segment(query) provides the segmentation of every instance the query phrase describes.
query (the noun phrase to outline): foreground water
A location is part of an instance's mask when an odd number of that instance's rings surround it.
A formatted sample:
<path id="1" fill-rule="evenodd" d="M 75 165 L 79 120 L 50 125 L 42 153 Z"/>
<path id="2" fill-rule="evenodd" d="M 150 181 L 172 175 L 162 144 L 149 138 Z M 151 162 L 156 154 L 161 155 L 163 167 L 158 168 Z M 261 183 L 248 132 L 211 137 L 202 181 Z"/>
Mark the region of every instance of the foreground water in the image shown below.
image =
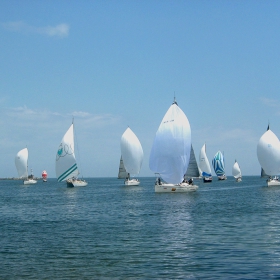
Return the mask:
<path id="1" fill-rule="evenodd" d="M 201 180 L 194 181 L 200 186 L 196 193 L 175 193 L 159 194 L 154 192 L 154 178 L 141 178 L 141 185 L 137 187 L 125 187 L 122 180 L 111 178 L 88 178 L 89 186 L 81 188 L 66 188 L 66 184 L 57 182 L 50 178 L 47 183 L 40 182 L 34 186 L 22 186 L 20 181 L 0 181 L 0 279 L 164 279 L 280 279 L 280 187 L 265 187 L 265 181 L 257 177 L 244 177 L 242 182 L 237 183 L 231 178 L 219 182 L 214 179 L 212 184 L 203 184 Z"/>

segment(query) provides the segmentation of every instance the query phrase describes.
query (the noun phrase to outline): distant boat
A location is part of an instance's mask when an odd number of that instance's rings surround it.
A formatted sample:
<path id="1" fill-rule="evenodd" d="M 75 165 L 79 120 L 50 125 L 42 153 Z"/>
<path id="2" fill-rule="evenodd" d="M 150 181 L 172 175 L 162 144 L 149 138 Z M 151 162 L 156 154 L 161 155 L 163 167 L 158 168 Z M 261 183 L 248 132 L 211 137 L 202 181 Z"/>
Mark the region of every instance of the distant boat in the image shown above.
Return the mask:
<path id="1" fill-rule="evenodd" d="M 122 156 L 121 155 L 119 166 L 118 179 L 126 179 L 128 176 L 128 174 L 125 169 L 123 162 Z"/>
<path id="2" fill-rule="evenodd" d="M 47 182 L 47 172 L 45 170 L 42 172 L 42 176 L 43 182 Z"/>
<path id="3" fill-rule="evenodd" d="M 135 175 L 139 174 L 142 165 L 143 157 L 143 150 L 141 144 L 139 140 L 132 130 L 128 127 L 123 134 L 121 138 L 121 153 L 125 170 L 128 174 L 125 181 L 125 185 L 135 186 L 140 184 L 139 180 L 134 178 L 130 178 L 130 174 Z"/>
<path id="4" fill-rule="evenodd" d="M 215 155 L 212 161 L 212 165 L 216 174 L 217 175 L 219 180 L 224 180 L 228 178 L 225 175 L 225 170 L 224 157 L 223 155 L 219 150 Z"/>
<path id="5" fill-rule="evenodd" d="M 239 165 L 237 161 L 235 159 L 235 162 L 232 168 L 232 174 L 233 176 L 236 180 L 238 182 L 242 181 L 242 179 L 241 170 Z"/>
<path id="6" fill-rule="evenodd" d="M 206 183 L 212 182 L 212 180 L 211 167 L 208 159 L 206 153 L 206 144 L 204 144 L 201 149 L 200 151 L 199 158 L 199 167 L 201 174 L 203 177 L 203 181 Z"/>
<path id="7" fill-rule="evenodd" d="M 187 171 L 184 176 L 185 180 L 188 180 L 190 178 L 199 178 L 200 176 L 200 174 L 197 162 L 195 156 L 192 144 L 191 147 L 190 158 L 188 167 Z"/>
<path id="8" fill-rule="evenodd" d="M 32 173 L 32 168 L 31 170 L 31 174 L 32 175 L 28 176 L 28 150 L 26 147 L 18 152 L 15 158 L 15 163 L 18 173 L 19 178 L 25 179 L 24 180 L 24 185 L 35 184 L 38 182 L 34 179 L 34 177 Z"/>
<path id="9" fill-rule="evenodd" d="M 79 174 L 74 151 L 74 126 L 72 121 L 71 127 L 67 131 L 62 139 L 57 152 L 56 157 L 56 177 L 59 182 L 66 181 L 68 187 L 87 186 L 87 181 L 76 178 Z"/>
<path id="10" fill-rule="evenodd" d="M 261 166 L 264 171 L 269 177 L 267 180 L 267 185 L 270 186 L 276 186 L 280 185 L 280 182 L 278 177 L 276 176 L 280 174 L 280 143 L 278 138 L 270 129 L 268 125 L 267 131 L 263 134 L 259 140 L 257 147 L 257 154 L 258 160 Z"/>
<path id="11" fill-rule="evenodd" d="M 157 174 L 160 174 L 155 184 L 155 192 L 183 192 L 196 191 L 199 187 L 184 181 L 184 175 L 187 171 L 190 157 L 191 147 L 191 131 L 189 122 L 185 114 L 179 107 L 175 100 L 168 110 L 163 118 L 161 123 L 157 131 L 152 147 L 150 155 L 149 164 L 150 169 Z"/>

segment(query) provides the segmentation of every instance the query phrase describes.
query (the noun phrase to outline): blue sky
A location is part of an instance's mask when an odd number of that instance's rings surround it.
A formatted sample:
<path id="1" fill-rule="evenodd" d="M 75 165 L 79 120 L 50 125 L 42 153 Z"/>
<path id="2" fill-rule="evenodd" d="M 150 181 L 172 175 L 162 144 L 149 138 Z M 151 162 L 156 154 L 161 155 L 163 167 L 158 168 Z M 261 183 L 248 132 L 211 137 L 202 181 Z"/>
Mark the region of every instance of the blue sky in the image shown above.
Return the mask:
<path id="1" fill-rule="evenodd" d="M 38 177 L 45 168 L 50 177 L 55 177 L 55 157 L 57 149 L 74 116 L 76 137 L 78 145 L 78 163 L 84 177 L 117 177 L 120 154 L 120 138 L 128 125 L 138 137 L 144 149 L 144 159 L 140 176 L 155 176 L 149 169 L 149 155 L 156 131 L 165 113 L 173 101 L 174 91 L 179 105 L 188 118 L 191 126 L 193 147 L 197 158 L 202 145 L 206 142 L 209 161 L 219 149 L 224 152 L 226 163 L 226 174 L 230 175 L 235 158 L 238 162 L 244 175 L 260 175 L 260 170 L 256 150 L 258 140 L 265 131 L 269 121 L 272 131 L 280 138 L 280 50 L 280 1 L 98 1 L 21 1 L 0 1 L 0 34 L 1 38 L 0 67 L 0 109 L 1 145 L 0 178 L 17 176 L 14 159 L 17 152 L 27 146 L 29 150 L 29 165 Z"/>

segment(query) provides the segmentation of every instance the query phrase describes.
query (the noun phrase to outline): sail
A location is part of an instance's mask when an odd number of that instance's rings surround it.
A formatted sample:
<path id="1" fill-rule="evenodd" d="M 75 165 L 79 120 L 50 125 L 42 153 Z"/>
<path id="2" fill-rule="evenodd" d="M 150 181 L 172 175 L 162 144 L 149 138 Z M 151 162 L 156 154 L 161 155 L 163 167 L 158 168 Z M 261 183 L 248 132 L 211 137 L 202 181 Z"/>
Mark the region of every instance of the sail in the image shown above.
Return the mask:
<path id="1" fill-rule="evenodd" d="M 201 171 L 201 175 L 204 176 L 211 177 L 211 167 L 208 159 L 206 153 L 206 144 L 204 144 L 201 149 L 199 156 L 199 168 Z"/>
<path id="2" fill-rule="evenodd" d="M 219 150 L 214 157 L 212 161 L 212 164 L 215 172 L 217 176 L 221 176 L 225 174 L 224 159 L 223 155 Z"/>
<path id="3" fill-rule="evenodd" d="M 188 168 L 186 174 L 184 176 L 185 178 L 196 177 L 200 177 L 200 173 L 198 167 L 194 152 L 192 144 L 191 147 L 190 158 Z"/>
<path id="4" fill-rule="evenodd" d="M 128 127 L 123 134 L 121 138 L 121 152 L 124 166 L 126 171 L 130 174 L 139 174 L 142 165 L 143 157 L 143 150 L 141 144 L 139 140 L 132 130 Z"/>
<path id="5" fill-rule="evenodd" d="M 124 166 L 122 156 L 120 159 L 119 170 L 118 175 L 118 179 L 123 179 L 128 178 L 128 173 L 126 171 Z"/>
<path id="6" fill-rule="evenodd" d="M 262 167 L 261 170 L 261 175 L 262 179 L 264 177 L 269 177 L 269 175 L 267 175 L 263 169 Z"/>
<path id="7" fill-rule="evenodd" d="M 237 178 L 241 177 L 241 172 L 240 167 L 237 161 L 236 160 L 232 168 L 232 175 L 235 177 L 233 178 Z"/>
<path id="8" fill-rule="evenodd" d="M 19 178 L 27 178 L 28 176 L 28 170 L 27 166 L 28 158 L 28 150 L 29 149 L 25 148 L 21 150 L 17 153 L 17 154 L 15 158 L 15 163 L 17 170 Z"/>
<path id="9" fill-rule="evenodd" d="M 258 143 L 257 148 L 257 154 L 258 160 L 261 166 L 267 175 L 271 176 L 280 174 L 280 143 L 278 138 L 269 128 L 261 137 Z"/>
<path id="10" fill-rule="evenodd" d="M 150 169 L 155 173 L 159 173 L 163 180 L 164 180 L 168 183 L 177 184 L 182 182 L 189 163 L 191 146 L 191 130 L 189 122 L 185 114 L 179 107 L 175 101 L 170 107 L 163 118 L 161 123 L 157 131 L 152 147 L 150 155 L 149 164 Z"/>
<path id="11" fill-rule="evenodd" d="M 72 123 L 70 127 L 68 130 L 65 134 L 61 141 L 61 143 L 59 146 L 56 156 L 56 176 L 59 182 L 66 180 L 73 177 L 77 177 L 79 173 L 77 167 L 74 151 L 74 132 L 73 125 Z"/>
<path id="12" fill-rule="evenodd" d="M 44 170 L 42 173 L 42 177 L 43 179 L 47 179 L 47 172 Z"/>

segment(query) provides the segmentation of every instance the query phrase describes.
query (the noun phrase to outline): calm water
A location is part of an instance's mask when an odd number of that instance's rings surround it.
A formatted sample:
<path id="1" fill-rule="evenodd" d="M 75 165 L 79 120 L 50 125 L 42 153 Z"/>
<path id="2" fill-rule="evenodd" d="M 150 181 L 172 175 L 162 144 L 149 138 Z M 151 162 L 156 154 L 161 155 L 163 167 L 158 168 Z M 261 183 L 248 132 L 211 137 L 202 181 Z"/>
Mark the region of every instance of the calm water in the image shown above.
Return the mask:
<path id="1" fill-rule="evenodd" d="M 154 194 L 154 178 L 142 178 L 140 187 L 124 187 L 121 180 L 110 178 L 88 178 L 89 186 L 81 188 L 66 188 L 66 184 L 51 179 L 46 183 L 41 182 L 33 186 L 23 186 L 20 181 L 0 181 L 0 279 L 187 279 L 280 279 L 280 187 L 266 188 L 263 180 L 258 177 L 244 177 L 242 183 L 236 183 L 230 176 L 227 181 L 215 181 L 211 184 L 204 184 L 198 180 L 199 190 L 195 193 Z"/>

